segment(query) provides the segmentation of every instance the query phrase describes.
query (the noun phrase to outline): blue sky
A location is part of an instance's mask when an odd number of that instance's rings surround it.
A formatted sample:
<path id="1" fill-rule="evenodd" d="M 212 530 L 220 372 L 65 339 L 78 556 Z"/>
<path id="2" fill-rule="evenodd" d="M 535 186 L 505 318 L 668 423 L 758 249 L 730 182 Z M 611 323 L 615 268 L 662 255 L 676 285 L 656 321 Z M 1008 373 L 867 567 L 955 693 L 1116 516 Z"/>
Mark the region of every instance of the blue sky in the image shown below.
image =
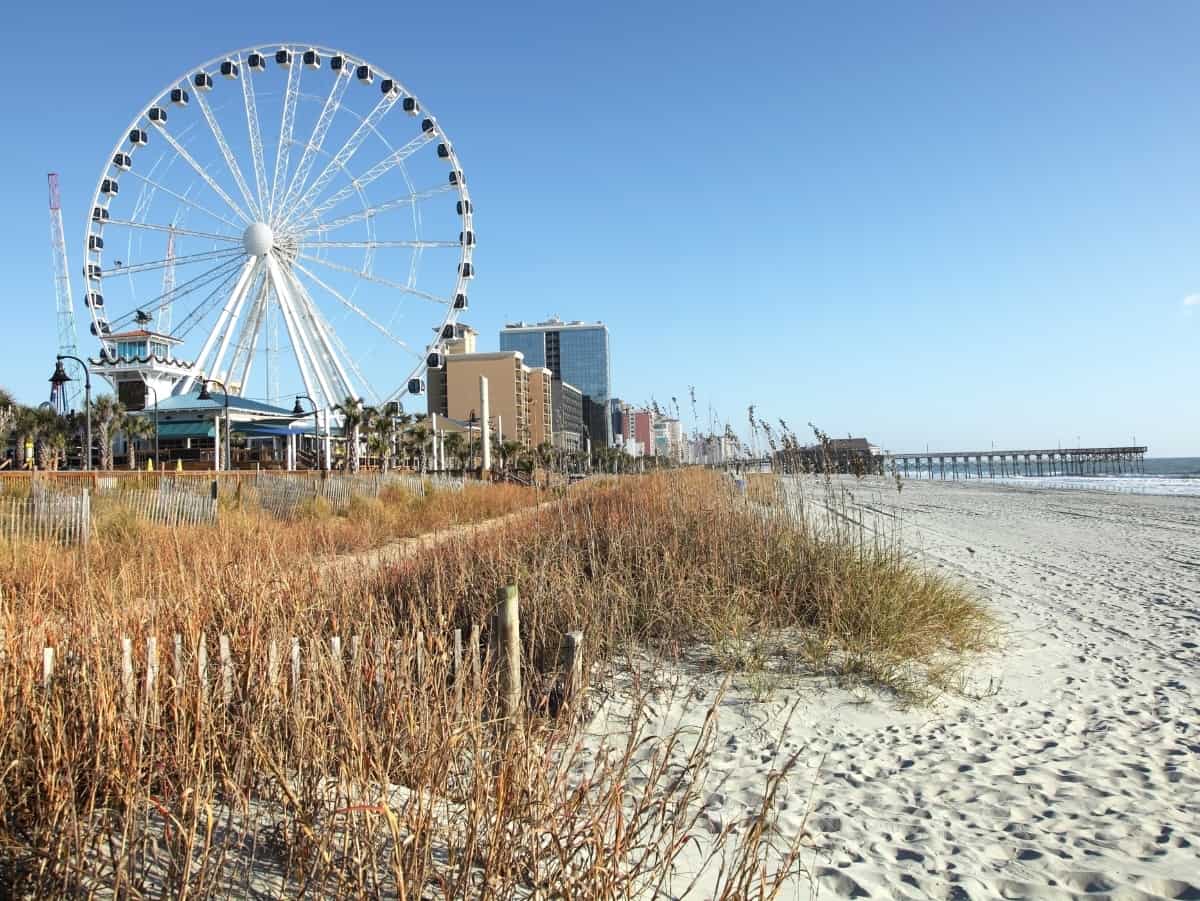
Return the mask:
<path id="1" fill-rule="evenodd" d="M 339 46 L 390 69 L 416 90 L 452 133 L 472 186 L 479 246 L 470 320 L 490 350 L 507 318 L 603 319 L 611 327 L 617 393 L 631 401 L 683 399 L 694 384 L 704 419 L 710 406 L 741 429 L 748 404 L 799 427 L 810 420 L 832 434 L 861 433 L 894 450 L 1122 443 L 1135 437 L 1157 456 L 1200 454 L 1200 303 L 1200 223 L 1200 5 L 888 3 L 341 4 L 290 3 L 205 6 L 159 4 L 33 4 L 9 28 L 0 111 L 10 126 L 1 152 L 8 214 L 1 221 L 11 339 L 0 382 L 29 402 L 43 399 L 56 345 L 44 176 L 52 168 L 62 173 L 68 247 L 75 275 L 87 204 L 104 160 L 129 119 L 169 80 L 204 59 L 256 41 L 296 40 Z"/>

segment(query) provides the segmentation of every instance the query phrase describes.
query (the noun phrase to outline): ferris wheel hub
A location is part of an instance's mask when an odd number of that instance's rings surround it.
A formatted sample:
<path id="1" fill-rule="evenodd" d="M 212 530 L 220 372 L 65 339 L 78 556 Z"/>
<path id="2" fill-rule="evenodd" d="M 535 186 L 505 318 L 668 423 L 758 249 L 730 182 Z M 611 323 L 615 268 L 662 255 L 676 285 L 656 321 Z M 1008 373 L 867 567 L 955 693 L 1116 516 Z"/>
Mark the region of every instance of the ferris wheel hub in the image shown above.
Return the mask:
<path id="1" fill-rule="evenodd" d="M 243 232 L 243 244 L 246 251 L 251 256 L 260 257 L 266 255 L 274 245 L 274 234 L 270 226 L 262 222 L 254 222 Z"/>

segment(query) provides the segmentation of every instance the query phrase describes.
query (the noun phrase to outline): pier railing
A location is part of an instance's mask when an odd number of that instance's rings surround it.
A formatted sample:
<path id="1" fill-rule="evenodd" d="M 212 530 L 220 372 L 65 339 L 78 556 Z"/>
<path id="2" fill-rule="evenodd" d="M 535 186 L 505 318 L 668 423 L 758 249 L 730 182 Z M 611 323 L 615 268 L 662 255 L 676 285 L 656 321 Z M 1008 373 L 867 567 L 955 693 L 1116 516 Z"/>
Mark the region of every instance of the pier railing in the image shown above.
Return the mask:
<path id="1" fill-rule="evenodd" d="M 1144 459 L 1147 446 L 1128 446 L 969 451 L 895 453 L 881 455 L 886 469 L 904 477 L 948 479 L 987 478 L 1022 476 L 1075 476 L 1131 474 L 1144 472 Z"/>

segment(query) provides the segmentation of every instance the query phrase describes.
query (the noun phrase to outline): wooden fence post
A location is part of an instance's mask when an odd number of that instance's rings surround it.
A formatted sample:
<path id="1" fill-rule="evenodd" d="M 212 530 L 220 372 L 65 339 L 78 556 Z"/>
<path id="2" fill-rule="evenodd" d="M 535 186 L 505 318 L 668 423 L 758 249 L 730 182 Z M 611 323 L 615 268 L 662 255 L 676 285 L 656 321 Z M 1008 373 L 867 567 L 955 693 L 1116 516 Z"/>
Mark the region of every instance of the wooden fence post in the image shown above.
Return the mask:
<path id="1" fill-rule="evenodd" d="M 145 687 L 147 714 L 147 719 L 152 723 L 156 723 L 158 711 L 157 698 L 158 658 L 157 649 L 157 640 L 155 636 L 148 636 L 147 641 L 147 666 L 145 678 Z"/>
<path id="2" fill-rule="evenodd" d="M 207 654 L 207 644 L 205 634 L 201 632 L 199 639 L 197 662 L 197 673 L 200 686 L 200 695 L 202 704 L 207 704 L 209 693 L 209 688 L 207 676 L 208 661 Z"/>
<path id="3" fill-rule="evenodd" d="M 55 655 L 55 649 L 52 647 L 45 647 L 43 653 L 43 667 L 42 676 L 43 690 L 48 691 L 51 685 L 53 674 Z"/>
<path id="4" fill-rule="evenodd" d="M 375 652 L 374 679 L 376 690 L 379 696 L 382 696 L 384 687 L 384 666 L 386 658 L 386 640 L 381 636 L 377 636 L 375 640 Z"/>
<path id="5" fill-rule="evenodd" d="M 583 674 L 583 631 L 572 631 L 565 635 L 564 672 L 562 690 L 562 703 L 573 715 L 577 707 L 577 700 L 581 695 L 584 687 Z"/>
<path id="6" fill-rule="evenodd" d="M 227 708 L 233 702 L 233 666 L 230 647 L 230 640 L 228 634 L 220 634 L 219 642 L 222 676 L 223 701 Z"/>
<path id="7" fill-rule="evenodd" d="M 350 646 L 350 682 L 351 686 L 356 693 L 360 690 L 361 684 L 360 638 L 357 634 L 351 635 Z"/>
<path id="8" fill-rule="evenodd" d="M 521 654 L 519 628 L 519 595 L 516 585 L 502 587 L 498 592 L 498 602 L 496 610 L 497 640 L 496 644 L 499 655 L 499 673 L 501 708 L 504 718 L 514 723 L 521 717 Z"/>
<path id="9" fill-rule="evenodd" d="M 470 657 L 470 666 L 474 687 L 478 689 L 480 681 L 480 626 L 473 623 L 468 642 L 467 652 Z"/>
<path id="10" fill-rule="evenodd" d="M 126 637 L 122 639 L 122 683 L 126 715 L 132 719 L 135 711 L 135 692 L 132 656 L 132 640 Z"/>
<path id="11" fill-rule="evenodd" d="M 182 699 L 184 676 L 184 671 L 182 637 L 180 633 L 175 633 L 173 637 L 173 666 L 175 687 L 174 690 L 177 706 L 181 703 Z"/>
<path id="12" fill-rule="evenodd" d="M 333 636 L 330 640 L 331 659 L 335 678 L 340 681 L 342 677 L 343 665 L 341 643 L 340 636 Z"/>
<path id="13" fill-rule="evenodd" d="M 277 696 L 278 692 L 279 664 L 279 648 L 276 639 L 271 639 L 268 646 L 267 672 L 268 686 L 268 695 L 273 698 Z"/>
<path id="14" fill-rule="evenodd" d="M 301 657 L 301 651 L 299 637 L 291 636 L 291 659 L 292 685 L 293 701 L 298 700 L 300 693 Z"/>

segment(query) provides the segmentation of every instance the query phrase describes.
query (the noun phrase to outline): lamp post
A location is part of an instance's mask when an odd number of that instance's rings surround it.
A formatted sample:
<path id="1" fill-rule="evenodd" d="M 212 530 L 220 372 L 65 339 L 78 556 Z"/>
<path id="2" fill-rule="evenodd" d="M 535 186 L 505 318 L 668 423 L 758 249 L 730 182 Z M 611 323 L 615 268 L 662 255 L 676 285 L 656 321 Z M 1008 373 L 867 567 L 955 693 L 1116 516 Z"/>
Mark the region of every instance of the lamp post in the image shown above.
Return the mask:
<path id="1" fill-rule="evenodd" d="M 468 416 L 469 432 L 469 445 L 470 467 L 473 471 L 475 464 L 475 439 L 474 432 L 478 417 L 475 410 L 473 408 Z"/>
<path id="2" fill-rule="evenodd" d="M 53 374 L 49 380 L 51 384 L 60 389 L 67 382 L 73 380 L 67 374 L 62 362 L 65 358 L 79 363 L 84 373 L 85 393 L 86 446 L 84 452 L 84 471 L 91 471 L 92 439 L 90 393 L 90 374 L 84 361 L 77 356 L 62 354 L 57 354 L 56 359 L 56 366 Z"/>
<path id="3" fill-rule="evenodd" d="M 313 406 L 312 414 L 314 419 L 314 437 L 316 448 L 315 461 L 317 465 L 315 468 L 320 469 L 320 447 L 321 445 L 319 431 L 318 408 L 315 402 L 311 397 L 302 394 L 296 396 L 292 412 L 294 416 L 302 416 L 306 413 L 301 406 L 300 401 L 303 399 L 308 400 Z"/>
<path id="4" fill-rule="evenodd" d="M 203 401 L 212 400 L 207 388 L 208 384 L 216 384 L 222 387 L 224 394 L 225 433 L 224 437 L 225 453 L 225 467 L 232 471 L 230 436 L 231 424 L 229 410 L 229 395 L 227 386 L 221 380 L 201 378 L 199 378 L 200 388 L 197 399 Z"/>
<path id="5" fill-rule="evenodd" d="M 145 388 L 154 394 L 154 427 L 155 431 L 154 442 L 154 464 L 156 473 L 160 468 L 159 445 L 159 401 L 156 389 L 146 383 Z"/>

